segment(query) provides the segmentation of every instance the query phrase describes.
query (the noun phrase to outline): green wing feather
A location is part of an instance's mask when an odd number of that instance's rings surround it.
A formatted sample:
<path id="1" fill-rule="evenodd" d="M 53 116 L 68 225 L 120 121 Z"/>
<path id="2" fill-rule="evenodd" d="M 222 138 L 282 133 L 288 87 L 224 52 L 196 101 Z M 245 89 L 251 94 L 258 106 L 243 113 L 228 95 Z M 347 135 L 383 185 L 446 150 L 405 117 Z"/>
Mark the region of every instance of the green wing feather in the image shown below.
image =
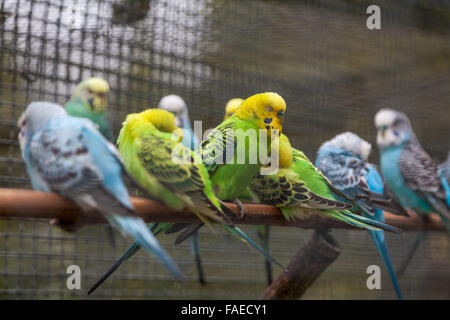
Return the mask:
<path id="1" fill-rule="evenodd" d="M 234 132 L 234 122 L 231 117 L 212 130 L 210 132 L 201 143 L 200 147 L 195 151 L 198 157 L 202 158 L 205 167 L 208 171 L 209 175 L 212 176 L 220 164 L 227 163 L 229 160 L 224 152 L 228 148 L 235 149 Z"/>
<path id="2" fill-rule="evenodd" d="M 237 198 L 250 195 L 247 188 L 255 175 L 257 174 L 261 166 L 260 161 L 256 161 L 256 163 L 250 163 L 249 158 L 249 139 L 246 140 L 245 151 L 245 163 L 238 163 L 237 155 L 239 148 L 239 143 L 238 139 L 235 135 L 236 130 L 241 130 L 245 132 L 248 130 L 255 130 L 258 136 L 259 132 L 257 125 L 251 120 L 243 120 L 233 116 L 224 121 L 209 133 L 195 152 L 203 161 L 211 180 L 214 192 L 218 198 L 224 201 L 232 201 Z M 259 156 L 259 151 L 257 148 L 257 153 Z M 255 147 L 259 148 L 259 145 Z"/>
<path id="3" fill-rule="evenodd" d="M 231 221 L 223 212 L 218 201 L 213 195 L 206 171 L 201 163 L 197 163 L 193 160 L 195 156 L 191 150 L 181 145 L 177 146 L 184 149 L 182 150 L 189 155 L 190 163 L 179 163 L 172 160 L 172 150 L 179 143 L 170 138 L 166 135 L 158 131 L 151 134 L 139 137 L 140 142 L 137 151 L 137 157 L 143 169 L 158 181 L 164 187 L 178 198 L 183 201 L 184 205 L 190 208 L 204 223 L 209 224 L 209 220 L 204 218 L 205 216 L 218 222 L 230 225 Z"/>

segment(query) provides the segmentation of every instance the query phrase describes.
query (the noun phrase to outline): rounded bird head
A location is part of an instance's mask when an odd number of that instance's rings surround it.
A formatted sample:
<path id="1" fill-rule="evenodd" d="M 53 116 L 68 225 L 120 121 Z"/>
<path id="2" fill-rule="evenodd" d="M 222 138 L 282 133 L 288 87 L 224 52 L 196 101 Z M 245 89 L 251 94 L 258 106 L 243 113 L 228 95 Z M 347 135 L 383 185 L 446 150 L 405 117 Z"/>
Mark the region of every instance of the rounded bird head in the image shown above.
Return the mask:
<path id="1" fill-rule="evenodd" d="M 357 135 L 351 132 L 345 132 L 336 136 L 332 139 L 324 143 L 321 147 L 331 147 L 335 149 L 341 149 L 350 152 L 365 161 L 367 161 L 371 151 L 371 144 Z"/>
<path id="2" fill-rule="evenodd" d="M 185 101 L 181 97 L 177 95 L 169 95 L 162 98 L 158 104 L 158 108 L 165 110 L 171 113 L 175 116 L 175 122 L 178 127 L 184 128 L 189 122 L 187 108 Z"/>
<path id="3" fill-rule="evenodd" d="M 167 111 L 160 109 L 155 109 L 151 108 L 142 112 L 129 114 L 123 124 L 122 131 L 133 136 L 138 135 L 139 130 L 143 129 L 144 130 L 149 127 L 149 125 L 154 127 L 158 130 L 162 132 L 169 133 L 175 133 L 181 142 L 182 138 L 182 130 L 176 126 L 175 122 L 175 118 L 173 114 Z"/>
<path id="4" fill-rule="evenodd" d="M 226 105 L 225 108 L 225 113 L 224 120 L 228 118 L 234 114 L 244 100 L 240 98 L 234 98 L 230 100 L 229 100 Z"/>
<path id="5" fill-rule="evenodd" d="M 19 143 L 22 150 L 25 145 L 26 141 L 30 138 L 48 122 L 51 118 L 67 114 L 63 107 L 57 104 L 48 102 L 31 102 L 27 107 L 17 121 L 17 125 L 20 130 L 18 138 L 19 138 Z"/>
<path id="6" fill-rule="evenodd" d="M 278 130 L 281 135 L 285 112 L 286 110 L 286 104 L 283 98 L 276 93 L 270 92 L 265 93 L 257 94 L 248 98 L 242 102 L 240 106 L 234 115 L 244 120 L 257 120 L 258 126 L 261 129 L 267 129 L 269 137 L 271 134 L 271 130 Z"/>
<path id="7" fill-rule="evenodd" d="M 106 112 L 108 105 L 108 100 L 109 86 L 107 81 L 101 78 L 97 77 L 92 77 L 88 79 L 81 82 L 76 88 L 72 97 L 72 99 L 80 99 L 84 102 L 89 105 L 91 111 L 98 112 Z"/>
<path id="8" fill-rule="evenodd" d="M 392 109 L 380 109 L 375 116 L 375 124 L 377 131 L 377 145 L 381 148 L 400 145 L 407 142 L 411 140 L 414 136 L 410 122 L 407 116 L 402 112 L 397 111 Z"/>

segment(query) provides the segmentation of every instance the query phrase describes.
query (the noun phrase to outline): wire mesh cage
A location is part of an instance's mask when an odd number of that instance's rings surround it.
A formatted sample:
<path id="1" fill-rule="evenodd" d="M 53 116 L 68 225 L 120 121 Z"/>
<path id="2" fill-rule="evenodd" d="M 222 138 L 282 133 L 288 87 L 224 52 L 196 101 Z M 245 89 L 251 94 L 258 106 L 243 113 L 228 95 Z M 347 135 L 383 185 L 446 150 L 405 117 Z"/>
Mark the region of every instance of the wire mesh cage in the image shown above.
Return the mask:
<path id="1" fill-rule="evenodd" d="M 374 144 L 376 133 L 372 118 L 380 107 L 389 107 L 406 111 L 421 142 L 436 162 L 443 161 L 449 149 L 449 40 L 450 8 L 447 1 L 382 1 L 382 30 L 368 30 L 366 25 L 368 1 L 279 1 L 159 0 L 81 0 L 76 2 L 60 0 L 0 0 L 0 188 L 31 188 L 19 150 L 16 121 L 29 102 L 42 100 L 65 104 L 78 82 L 91 76 L 101 76 L 110 83 L 109 111 L 116 136 L 127 114 L 156 106 L 160 98 L 168 94 L 181 95 L 188 105 L 191 120 L 202 120 L 203 129 L 215 127 L 223 118 L 225 102 L 234 97 L 246 98 L 256 92 L 276 91 L 286 99 L 288 109 L 284 130 L 290 137 L 292 144 L 302 150 L 312 159 L 321 143 L 344 131 L 352 131 Z M 0 219 L 0 297 L 5 299 L 28 298 L 87 298 L 86 290 L 132 243 L 118 235 L 115 249 L 109 244 L 105 226 L 87 226 L 72 235 L 37 219 Z M 227 299 L 257 299 L 266 287 L 262 257 L 223 233 L 205 229 L 199 232 L 207 284 L 197 284 L 194 262 L 187 242 L 174 247 L 172 236 L 163 236 L 159 240 L 189 279 L 186 283 L 178 283 L 150 256 L 141 252 L 121 268 L 90 298 Z M 348 230 L 332 230 L 343 252 L 303 297 L 307 299 L 344 299 L 348 298 L 393 299 L 395 295 L 387 273 L 383 271 L 382 290 L 367 290 L 367 265 L 383 265 L 368 232 Z M 406 298 L 450 299 L 450 252 L 448 235 L 431 231 L 400 282 Z M 295 250 L 308 239 L 312 231 L 286 227 L 273 227 L 270 238 L 271 252 L 283 263 L 287 263 Z M 418 232 L 409 232 L 403 235 L 386 235 L 394 265 L 398 265 Z M 66 285 L 68 265 L 78 265 L 82 271 L 82 290 L 69 290 Z M 377 164 L 378 154 L 375 147 L 370 160 Z M 243 227 L 253 237 L 256 232 L 253 226 Z"/>

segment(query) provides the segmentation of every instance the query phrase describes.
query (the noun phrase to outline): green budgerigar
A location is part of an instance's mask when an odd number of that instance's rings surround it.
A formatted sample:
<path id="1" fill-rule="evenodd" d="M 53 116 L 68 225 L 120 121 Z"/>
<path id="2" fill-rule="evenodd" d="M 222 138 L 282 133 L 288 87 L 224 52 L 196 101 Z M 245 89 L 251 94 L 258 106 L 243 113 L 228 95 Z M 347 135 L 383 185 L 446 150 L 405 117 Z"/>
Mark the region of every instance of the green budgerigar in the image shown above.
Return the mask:
<path id="1" fill-rule="evenodd" d="M 279 207 L 285 218 L 290 221 L 299 220 L 305 218 L 308 213 L 304 208 L 315 209 L 316 212 L 324 216 L 344 222 L 357 227 L 373 230 L 378 230 L 382 229 L 393 232 L 400 233 L 399 229 L 380 222 L 369 219 L 353 212 L 352 201 L 340 191 L 334 187 L 328 179 L 313 164 L 301 151 L 291 147 L 289 140 L 286 135 L 281 135 L 279 139 L 279 163 L 280 167 L 277 173 L 272 175 L 259 175 L 254 178 L 251 185 L 251 189 L 260 199 L 262 203 L 269 204 Z M 349 203 L 338 201 L 338 197 L 342 197 L 349 201 Z"/>
<path id="2" fill-rule="evenodd" d="M 181 143 L 182 130 L 175 126 L 174 115 L 162 109 L 149 109 L 141 113 L 128 115 L 119 134 L 118 143 L 119 152 L 128 171 L 148 192 L 153 197 L 161 201 L 171 208 L 180 209 L 186 207 L 196 214 L 203 223 L 211 226 L 211 221 L 215 221 L 236 237 L 251 245 L 264 254 L 265 252 L 239 229 L 232 224 L 229 216 L 235 214 L 226 207 L 222 205 L 214 194 L 207 170 L 195 153 Z M 103 277 L 99 280 L 89 292 L 91 293 L 122 263 L 127 260 L 139 250 L 139 246 L 136 242 Z M 150 225 L 153 233 L 178 231 L 183 225 L 172 223 L 159 223 Z M 202 225 L 196 224 L 188 225 L 184 232 L 187 237 Z M 176 155 L 184 155 L 183 161 Z"/>
<path id="3" fill-rule="evenodd" d="M 75 89 L 70 100 L 65 105 L 65 109 L 68 114 L 72 116 L 89 119 L 97 125 L 100 132 L 109 142 L 115 144 L 112 126 L 108 118 L 107 112 L 108 106 L 108 101 L 109 85 L 107 81 L 98 77 L 91 77 L 79 83 Z M 106 225 L 108 237 L 112 246 L 115 247 L 116 243 L 113 229 L 110 225 Z"/>
<path id="4" fill-rule="evenodd" d="M 98 125 L 98 129 L 107 140 L 115 144 L 112 126 L 107 114 L 108 106 L 108 100 L 109 86 L 107 81 L 98 77 L 91 77 L 79 83 L 75 89 L 71 98 L 65 105 L 66 112 L 72 116 L 86 118 Z"/>
<path id="5" fill-rule="evenodd" d="M 286 106 L 284 99 L 276 93 L 267 92 L 254 95 L 244 100 L 236 111 L 208 134 L 196 151 L 201 155 L 210 176 L 214 191 L 220 200 L 233 201 L 243 195 L 248 194 L 247 188 L 253 179 L 260 171 L 263 164 L 260 154 L 261 135 L 264 131 L 267 137 L 265 143 L 267 149 L 263 152 L 270 153 L 273 130 L 281 134 Z M 238 136 L 249 133 L 249 138 L 242 139 Z M 250 140 L 251 132 L 255 141 Z M 244 154 L 238 151 L 244 150 Z"/>
<path id="6" fill-rule="evenodd" d="M 270 227 L 267 225 L 257 225 L 256 227 L 257 235 L 260 241 L 262 247 L 266 252 L 270 253 L 269 248 L 269 241 Z M 225 113 L 224 120 L 225 120 L 232 116 L 238 109 L 244 100 L 240 98 L 231 98 L 227 103 L 225 107 Z M 265 267 L 266 271 L 267 283 L 269 285 L 273 282 L 273 277 L 272 266 L 270 260 L 265 259 Z M 240 195 L 238 198 L 240 201 L 249 202 L 257 202 L 256 196 L 252 195 L 248 187 L 245 193 Z"/>

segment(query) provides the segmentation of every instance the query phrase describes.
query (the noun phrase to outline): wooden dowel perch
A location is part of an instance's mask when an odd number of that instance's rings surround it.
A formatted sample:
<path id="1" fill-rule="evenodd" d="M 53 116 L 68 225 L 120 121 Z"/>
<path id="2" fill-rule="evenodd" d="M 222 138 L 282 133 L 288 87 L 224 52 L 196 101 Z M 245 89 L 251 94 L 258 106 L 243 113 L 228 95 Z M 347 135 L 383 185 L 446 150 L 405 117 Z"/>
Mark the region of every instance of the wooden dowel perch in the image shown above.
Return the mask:
<path id="1" fill-rule="evenodd" d="M 0 217 L 31 218 L 56 219 L 67 222 L 79 223 L 80 221 L 84 224 L 107 223 L 100 214 L 90 213 L 86 214 L 74 203 L 54 193 L 47 193 L 29 190 L 0 188 Z M 255 204 L 244 204 L 245 214 L 243 220 L 236 217 L 232 219 L 235 224 L 284 226 L 295 226 L 303 228 L 349 228 L 359 230 L 363 230 L 335 220 L 320 216 L 313 210 L 305 209 L 305 213 L 312 213 L 304 219 L 293 223 L 287 221 L 282 215 L 278 209 L 272 206 Z M 182 222 L 186 223 L 199 221 L 195 215 L 187 210 L 179 211 L 168 208 L 159 202 L 137 197 L 132 197 L 132 202 L 136 209 L 137 215 L 142 217 L 146 222 Z M 443 223 L 437 215 L 431 215 L 429 222 L 425 224 L 421 218 L 416 216 L 406 217 L 385 213 L 386 223 L 407 230 L 445 230 Z M 233 203 L 225 203 L 233 212 L 238 213 L 240 209 Z"/>
<path id="2" fill-rule="evenodd" d="M 328 266 L 336 260 L 341 251 L 338 244 L 334 238 L 327 231 L 323 230 L 316 230 L 306 244 L 296 253 L 287 266 L 270 286 L 266 290 L 260 298 L 264 300 L 291 300 L 300 298 L 304 293 L 325 270 Z"/>

